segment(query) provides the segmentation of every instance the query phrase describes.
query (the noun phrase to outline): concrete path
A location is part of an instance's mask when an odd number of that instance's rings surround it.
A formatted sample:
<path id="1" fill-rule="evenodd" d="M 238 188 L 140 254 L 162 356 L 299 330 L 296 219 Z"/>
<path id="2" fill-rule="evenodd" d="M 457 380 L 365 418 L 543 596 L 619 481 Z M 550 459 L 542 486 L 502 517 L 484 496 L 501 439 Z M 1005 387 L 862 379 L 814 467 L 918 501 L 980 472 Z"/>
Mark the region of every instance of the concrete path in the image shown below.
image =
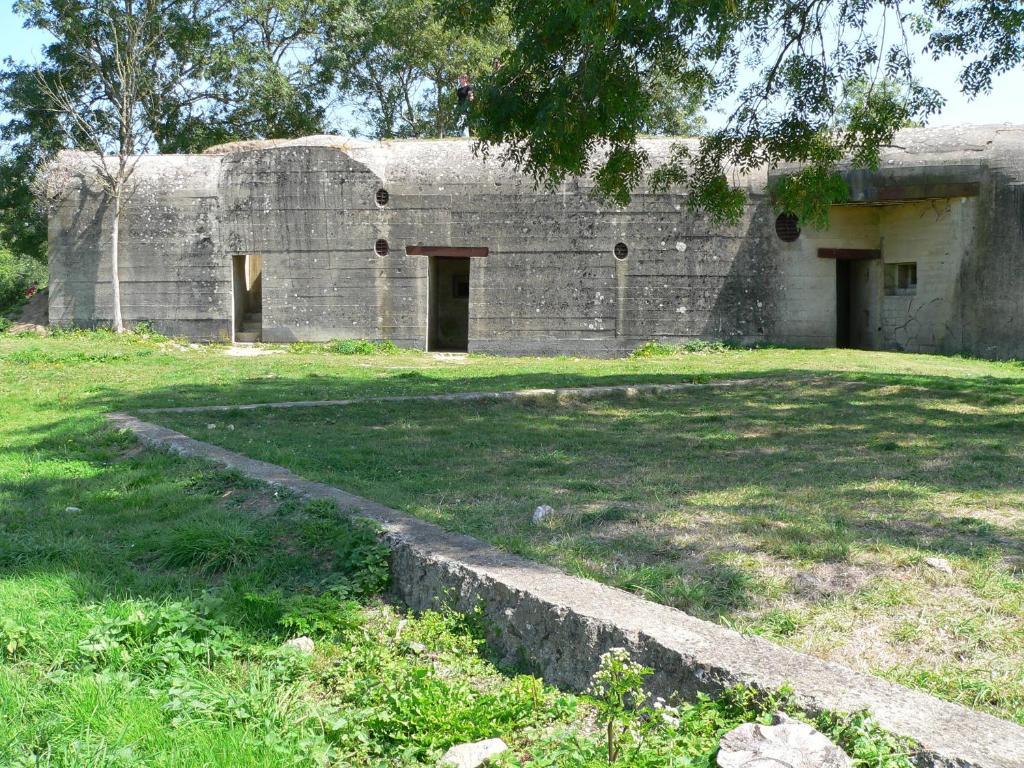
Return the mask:
<path id="1" fill-rule="evenodd" d="M 499 391 L 448 393 L 429 395 L 383 396 L 327 400 L 267 402 L 229 405 L 183 406 L 136 409 L 137 413 L 147 414 L 164 413 L 190 413 L 219 412 L 273 408 L 333 407 L 370 403 L 433 401 L 473 401 L 534 399 L 548 397 L 563 399 L 594 399 L 616 394 L 624 394 L 628 397 L 636 397 L 641 395 L 667 393 L 697 388 L 712 387 L 732 387 L 766 381 L 764 379 L 741 379 L 706 382 L 692 382 L 668 384 L 634 384 L 580 387 L 526 389 Z"/>

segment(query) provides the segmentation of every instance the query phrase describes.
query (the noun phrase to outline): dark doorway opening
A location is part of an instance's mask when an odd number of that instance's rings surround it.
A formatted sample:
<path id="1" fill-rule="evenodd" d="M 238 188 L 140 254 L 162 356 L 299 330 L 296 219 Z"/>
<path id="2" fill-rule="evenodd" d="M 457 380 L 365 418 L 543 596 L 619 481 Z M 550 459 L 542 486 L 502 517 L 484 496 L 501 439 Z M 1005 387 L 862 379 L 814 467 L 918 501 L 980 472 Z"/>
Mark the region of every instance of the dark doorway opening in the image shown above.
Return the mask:
<path id="1" fill-rule="evenodd" d="M 235 255 L 233 259 L 234 342 L 256 342 L 262 339 L 262 257 L 253 255 Z"/>
<path id="2" fill-rule="evenodd" d="M 432 351 L 459 351 L 464 352 L 468 350 L 469 322 L 470 258 L 430 256 L 430 287 L 428 349 Z"/>
<path id="3" fill-rule="evenodd" d="M 836 303 L 837 315 L 836 346 L 840 348 L 871 349 L 872 335 L 870 329 L 870 260 L 836 260 Z"/>

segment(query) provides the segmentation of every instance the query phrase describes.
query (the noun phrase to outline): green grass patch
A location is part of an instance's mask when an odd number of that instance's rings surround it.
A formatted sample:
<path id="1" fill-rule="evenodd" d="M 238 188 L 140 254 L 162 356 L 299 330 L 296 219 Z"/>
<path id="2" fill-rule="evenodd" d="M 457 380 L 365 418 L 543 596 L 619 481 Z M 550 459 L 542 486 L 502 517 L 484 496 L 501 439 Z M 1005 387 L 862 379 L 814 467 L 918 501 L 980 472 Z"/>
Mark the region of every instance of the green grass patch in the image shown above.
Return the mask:
<path id="1" fill-rule="evenodd" d="M 394 355 L 403 352 L 391 340 L 374 341 L 359 339 L 344 339 L 321 343 L 313 342 L 293 342 L 288 348 L 290 352 L 299 354 L 320 353 L 330 353 L 342 355 Z"/>
<path id="2" fill-rule="evenodd" d="M 1022 722 L 1020 499 L 1020 403 L 1024 402 L 1024 370 L 1018 364 L 829 350 L 734 350 L 619 360 L 467 358 L 451 360 L 415 353 L 340 355 L 318 349 L 235 359 L 216 346 L 196 348 L 154 335 L 73 331 L 45 339 L 0 337 L 0 722 L 0 764 L 101 765 L 430 765 L 445 741 L 501 724 L 518 760 L 536 761 L 579 739 L 577 765 L 598 765 L 601 744 L 588 740 L 589 703 L 498 672 L 482 655 L 469 626 L 448 628 L 449 616 L 410 619 L 374 601 L 385 574 L 374 536 L 346 523 L 330 505 L 312 505 L 203 464 L 141 451 L 130 437 L 107 431 L 101 414 L 115 409 L 570 386 L 752 379 L 757 383 L 637 399 L 611 398 L 574 404 L 420 403 L 160 418 L 205 439 L 283 464 L 505 547 L 828 658 L 843 661 Z M 694 720 L 718 724 L 659 735 L 658 746 L 702 766 L 719 729 L 734 722 L 718 701 L 695 705 Z M 348 714 L 369 707 L 382 725 L 397 717 L 429 727 L 364 731 Z M 284 652 L 280 643 L 302 633 L 319 642 L 312 659 Z M 418 681 L 461 716 L 431 710 L 411 693 Z M 545 502 L 558 510 L 542 527 L 528 522 L 533 507 Z M 359 671 L 362 694 L 339 684 L 338 668 Z M 949 560 L 952 577 L 924 563 L 930 556 Z M 743 717 L 766 715 L 753 704 Z"/>
<path id="3" fill-rule="evenodd" d="M 1010 641 L 1024 631 L 1024 584 L 1013 570 L 1024 558 L 1024 446 L 1018 438 L 1024 400 L 1019 380 L 955 383 L 894 373 L 822 378 L 773 373 L 769 380 L 635 398 L 617 396 L 578 402 L 414 402 L 206 414 L 160 414 L 161 423 L 368 497 L 576 574 L 592 577 L 700 616 L 768 636 L 796 648 L 905 681 L 898 659 L 908 651 L 892 627 L 918 614 L 929 615 L 954 599 L 968 617 L 985 617 L 1001 606 L 992 641 L 1004 649 L 998 656 L 960 633 L 946 640 L 942 623 L 925 620 L 919 630 L 929 659 L 944 670 L 960 668 L 961 685 L 936 685 L 928 675 L 911 678 L 920 688 L 1024 722 L 1024 680 L 1014 673 L 1024 661 Z M 531 522 L 532 509 L 546 503 L 557 510 L 539 526 Z M 997 694 L 978 697 L 971 690 L 995 674 Z M 926 565 L 926 558 L 947 559 L 955 569 L 952 577 Z M 734 353 L 752 358 L 778 351 Z M 793 620 L 791 629 L 778 622 L 781 615 Z"/>

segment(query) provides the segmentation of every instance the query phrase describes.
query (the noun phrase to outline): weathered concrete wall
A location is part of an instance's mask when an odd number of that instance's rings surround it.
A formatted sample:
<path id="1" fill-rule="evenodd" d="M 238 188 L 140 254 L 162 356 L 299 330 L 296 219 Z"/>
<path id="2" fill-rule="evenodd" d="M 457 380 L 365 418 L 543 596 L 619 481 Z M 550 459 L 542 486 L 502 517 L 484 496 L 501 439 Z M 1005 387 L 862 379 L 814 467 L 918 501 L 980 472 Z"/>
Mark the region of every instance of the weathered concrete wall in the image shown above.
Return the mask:
<path id="1" fill-rule="evenodd" d="M 776 340 L 783 343 L 812 347 L 829 347 L 835 345 L 837 324 L 836 289 L 836 264 L 834 260 L 818 258 L 818 248 L 878 249 L 880 245 L 878 227 L 878 208 L 864 206 L 836 206 L 831 210 L 829 228 L 822 231 L 805 228 L 796 242 L 782 245 L 783 258 L 778 277 L 780 288 Z"/>
<path id="2" fill-rule="evenodd" d="M 884 263 L 894 264 L 911 262 L 917 264 L 917 287 L 915 295 L 885 295 L 883 286 L 879 283 L 877 297 L 881 307 L 880 324 L 881 348 L 920 352 L 956 352 L 963 349 L 963 310 L 957 290 L 964 259 L 970 255 L 975 237 L 975 216 L 978 202 L 975 198 L 957 198 L 882 208 L 879 223 Z M 876 269 L 880 272 L 883 264 L 877 264 Z"/>
<path id="3" fill-rule="evenodd" d="M 996 133 L 986 146 L 991 157 L 987 162 L 978 200 L 975 240 L 972 248 L 965 254 L 958 277 L 956 291 L 962 319 L 961 342 L 950 349 L 986 357 L 1007 357 L 1024 358 L 1024 129 L 1007 129 Z"/>
<path id="4" fill-rule="evenodd" d="M 686 210 L 686 195 L 638 192 L 628 207 L 612 210 L 594 200 L 585 181 L 570 181 L 554 194 L 535 189 L 531 181 L 497 164 L 482 164 L 467 141 L 403 142 L 355 147 L 350 154 L 378 173 L 391 198 L 386 209 L 380 211 L 376 234 L 361 233 L 365 248 L 372 248 L 374 236 L 388 238 L 392 255 L 386 259 L 420 275 L 427 257 L 402 258 L 407 245 L 487 247 L 490 255 L 471 261 L 469 350 L 501 353 L 580 354 L 623 354 L 648 339 L 729 338 L 756 342 L 770 337 L 776 284 L 773 279 L 776 245 L 762 183 L 743 179 L 752 197 L 742 224 L 728 229 L 715 228 Z M 645 146 L 655 158 L 668 151 L 669 141 L 651 141 Z M 629 248 L 627 259 L 617 260 L 612 251 L 619 241 Z"/>
<path id="5" fill-rule="evenodd" d="M 1016 125 L 954 129 L 923 129 L 900 132 L 895 147 L 884 154 L 879 171 L 848 173 L 855 200 L 876 201 L 878 190 L 899 190 L 927 197 L 911 205 L 881 207 L 879 226 L 883 241 L 883 259 L 891 263 L 918 261 L 918 294 L 911 303 L 908 297 L 882 297 L 883 347 L 893 349 L 962 353 L 994 358 L 1024 357 L 1024 128 Z M 957 187 L 974 187 L 969 193 L 956 192 Z"/>
<path id="6" fill-rule="evenodd" d="M 320 340 L 340 338 L 389 338 L 403 346 L 423 347 L 426 331 L 427 270 L 425 260 L 406 257 L 397 247 L 385 258 L 373 251 L 376 239 L 406 239 L 425 217 L 421 215 L 395 221 L 395 212 L 378 208 L 374 197 L 382 181 L 338 146 L 301 146 L 265 149 L 225 155 L 219 187 L 224 210 L 222 250 L 227 254 L 255 253 L 263 257 L 263 340 L 268 341 Z"/>
<path id="7" fill-rule="evenodd" d="M 217 182 L 220 158 L 199 156 L 141 157 L 132 176 L 134 188 L 122 212 L 119 267 L 123 318 L 128 325 L 141 321 L 151 322 L 164 332 L 204 340 L 231 340 L 231 268 L 217 248 L 220 215 Z M 49 218 L 49 322 L 58 325 L 86 325 L 109 324 L 112 317 L 110 246 L 112 210 L 92 175 L 87 157 L 70 153 L 64 157 L 68 168 L 79 168 L 84 175 L 75 175 L 60 205 Z"/>
<path id="8" fill-rule="evenodd" d="M 137 172 L 138 190 L 127 209 L 121 255 L 125 317 L 152 321 L 163 331 L 204 339 L 231 338 L 231 257 L 245 253 L 262 257 L 263 340 L 387 339 L 421 349 L 428 343 L 430 257 L 406 255 L 406 246 L 487 247 L 489 256 L 471 259 L 468 347 L 472 352 L 610 355 L 626 353 L 645 340 L 727 339 L 828 347 L 836 342 L 835 262 L 817 257 L 817 248 L 882 248 L 884 261 L 918 263 L 918 295 L 884 296 L 883 263 L 868 264 L 870 345 L 876 348 L 969 353 L 993 357 L 1024 354 L 1024 128 L 905 131 L 876 172 L 847 171 L 855 205 L 836 207 L 827 232 L 806 231 L 791 245 L 777 238 L 765 176 L 735 177 L 750 195 L 742 220 L 734 227 L 715 226 L 688 211 L 683 190 L 657 194 L 641 187 L 627 208 L 609 208 L 592 199 L 588 180 L 571 180 L 553 194 L 536 189 L 528 178 L 474 155 L 468 140 L 348 143 L 334 136 L 247 144 L 209 156 L 143 158 Z M 103 323 L 109 319 L 108 215 L 95 188 L 80 184 L 71 191 L 51 220 L 51 315 L 57 323 Z M 672 141 L 648 140 L 644 146 L 656 162 L 668 153 Z M 621 241 L 629 256 L 617 260 L 612 251 Z M 377 240 L 387 241 L 387 255 L 374 252 Z M 390 195 L 384 206 L 374 198 L 382 188 Z"/>
<path id="9" fill-rule="evenodd" d="M 864 249 L 881 251 L 881 258 L 862 263 L 867 279 L 863 308 L 867 329 L 865 348 L 919 352 L 955 352 L 963 350 L 964 298 L 959 288 L 963 279 L 963 264 L 976 246 L 976 226 L 977 198 L 971 197 L 876 205 L 834 206 L 828 230 L 805 230 L 798 241 L 789 246 L 792 256 L 779 277 L 784 298 L 780 303 L 777 331 L 790 342 L 808 346 L 830 346 L 836 342 L 837 314 L 836 285 L 836 261 L 817 257 L 818 249 Z M 885 295 L 885 264 L 915 263 L 917 267 L 917 288 L 914 295 Z"/>

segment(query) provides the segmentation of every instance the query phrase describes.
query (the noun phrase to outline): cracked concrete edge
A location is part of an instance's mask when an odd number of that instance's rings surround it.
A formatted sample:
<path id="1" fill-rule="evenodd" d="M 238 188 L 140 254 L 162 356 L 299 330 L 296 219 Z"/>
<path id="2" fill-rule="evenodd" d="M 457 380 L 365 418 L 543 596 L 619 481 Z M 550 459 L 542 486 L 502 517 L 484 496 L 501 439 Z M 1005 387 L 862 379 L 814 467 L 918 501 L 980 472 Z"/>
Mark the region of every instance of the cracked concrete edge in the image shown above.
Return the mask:
<path id="1" fill-rule="evenodd" d="M 652 694 L 666 696 L 676 692 L 688 698 L 700 692 L 713 694 L 739 682 L 768 692 L 790 687 L 799 705 L 810 713 L 869 711 L 884 729 L 917 742 L 916 764 L 938 768 L 1024 768 L 1024 727 L 825 661 L 696 618 L 629 593 L 497 550 L 476 539 L 455 533 L 339 489 L 305 479 L 280 466 L 256 460 L 123 413 L 111 413 L 107 418 L 113 427 L 133 432 L 142 443 L 188 457 L 201 457 L 271 485 L 286 488 L 304 497 L 333 499 L 342 510 L 377 520 L 391 549 L 392 588 L 398 598 L 417 611 L 447 606 L 464 613 L 480 610 L 489 643 L 507 659 L 566 689 L 585 691 L 602 653 L 613 647 L 626 647 L 638 661 L 656 670 L 649 685 Z"/>
<path id="2" fill-rule="evenodd" d="M 620 393 L 630 397 L 679 391 L 700 387 L 731 387 L 754 383 L 753 378 L 704 382 L 690 382 L 670 384 L 633 384 L 578 387 L 522 389 L 518 390 L 462 392 L 427 395 L 387 396 L 326 400 L 267 402 L 229 405 L 183 406 L 136 409 L 141 414 L 222 412 L 271 408 L 333 407 L 370 403 L 449 401 L 507 400 L 530 399 L 549 397 L 569 399 L 597 398 Z"/>

